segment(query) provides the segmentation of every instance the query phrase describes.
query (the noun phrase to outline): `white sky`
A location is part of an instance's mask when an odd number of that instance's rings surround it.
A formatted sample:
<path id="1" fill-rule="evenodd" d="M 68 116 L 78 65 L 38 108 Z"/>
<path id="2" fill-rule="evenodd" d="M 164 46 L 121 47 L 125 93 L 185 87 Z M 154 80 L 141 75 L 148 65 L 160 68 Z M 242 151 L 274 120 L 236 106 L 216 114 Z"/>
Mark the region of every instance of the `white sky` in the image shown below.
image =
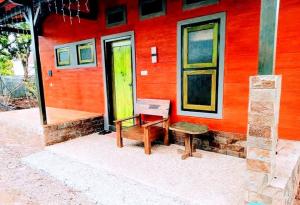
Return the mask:
<path id="1" fill-rule="evenodd" d="M 17 75 L 24 75 L 24 73 L 21 61 L 17 60 L 16 60 L 12 63 L 14 63 L 14 68 L 13 66 L 14 74 Z M 32 53 L 29 58 L 29 75 L 34 75 L 34 69 L 33 58 Z"/>

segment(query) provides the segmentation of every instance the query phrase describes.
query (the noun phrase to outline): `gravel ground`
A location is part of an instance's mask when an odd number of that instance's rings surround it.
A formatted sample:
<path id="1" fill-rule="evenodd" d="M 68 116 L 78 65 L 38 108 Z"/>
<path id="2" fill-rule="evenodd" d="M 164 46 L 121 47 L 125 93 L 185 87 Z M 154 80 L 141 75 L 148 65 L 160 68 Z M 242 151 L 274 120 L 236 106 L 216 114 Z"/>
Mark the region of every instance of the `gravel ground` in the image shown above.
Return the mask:
<path id="1" fill-rule="evenodd" d="M 21 139 L 17 137 L 8 137 L 3 133 L 0 132 L 0 204 L 3 205 L 80 205 L 78 204 L 87 205 L 93 204 L 80 192 L 69 188 L 61 182 L 41 171 L 35 170 L 21 163 L 21 158 L 29 155 L 44 148 L 37 142 L 31 141 L 28 139 Z"/>

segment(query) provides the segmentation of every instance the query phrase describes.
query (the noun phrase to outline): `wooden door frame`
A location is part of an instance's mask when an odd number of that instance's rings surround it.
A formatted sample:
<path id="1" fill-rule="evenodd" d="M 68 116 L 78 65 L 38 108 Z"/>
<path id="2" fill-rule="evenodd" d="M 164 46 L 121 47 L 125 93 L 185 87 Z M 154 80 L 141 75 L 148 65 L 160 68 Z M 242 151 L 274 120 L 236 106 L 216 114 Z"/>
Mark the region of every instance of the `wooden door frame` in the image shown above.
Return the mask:
<path id="1" fill-rule="evenodd" d="M 104 92 L 105 105 L 104 122 L 104 129 L 107 130 L 112 129 L 109 125 L 109 105 L 110 107 L 108 92 L 108 86 L 109 80 L 107 77 L 108 68 L 106 62 L 106 44 L 114 41 L 121 40 L 130 40 L 131 42 L 132 65 L 132 73 L 133 85 L 132 89 L 133 93 L 133 104 L 134 104 L 133 108 L 135 111 L 136 93 L 136 72 L 135 51 L 135 42 L 134 33 L 133 31 L 129 31 L 127 32 L 119 33 L 111 35 L 103 36 L 101 38 L 101 48 L 103 67 L 103 72 Z"/>

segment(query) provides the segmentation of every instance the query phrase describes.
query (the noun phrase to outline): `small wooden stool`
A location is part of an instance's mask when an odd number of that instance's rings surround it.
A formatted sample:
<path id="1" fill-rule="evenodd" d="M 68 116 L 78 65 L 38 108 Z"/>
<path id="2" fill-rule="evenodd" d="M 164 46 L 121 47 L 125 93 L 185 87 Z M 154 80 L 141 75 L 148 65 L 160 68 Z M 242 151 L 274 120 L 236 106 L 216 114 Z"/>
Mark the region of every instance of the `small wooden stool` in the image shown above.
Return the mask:
<path id="1" fill-rule="evenodd" d="M 169 129 L 173 131 L 182 133 L 185 135 L 183 135 L 185 146 L 185 150 L 178 149 L 178 153 L 182 154 L 182 160 L 183 160 L 189 157 L 196 157 L 201 158 L 201 154 L 196 152 L 195 146 L 193 146 L 193 139 L 194 135 L 204 134 L 204 133 L 208 132 L 208 127 L 204 125 L 200 125 L 186 122 L 179 122 L 172 125 L 171 125 Z"/>

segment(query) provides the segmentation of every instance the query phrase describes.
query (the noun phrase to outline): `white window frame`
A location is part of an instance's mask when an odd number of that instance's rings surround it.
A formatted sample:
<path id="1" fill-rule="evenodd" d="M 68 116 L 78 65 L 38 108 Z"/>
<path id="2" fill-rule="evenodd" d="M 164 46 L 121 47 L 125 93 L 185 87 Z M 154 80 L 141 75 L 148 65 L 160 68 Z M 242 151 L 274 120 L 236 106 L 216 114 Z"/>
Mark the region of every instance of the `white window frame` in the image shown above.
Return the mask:
<path id="1" fill-rule="evenodd" d="M 54 47 L 55 65 L 56 68 L 60 70 L 67 69 L 73 69 L 97 67 L 97 60 L 96 43 L 95 39 L 89 39 L 81 41 L 75 42 L 74 42 L 66 44 L 62 44 Z M 93 47 L 95 61 L 93 63 L 79 64 L 78 59 L 77 46 L 82 44 L 86 44 L 87 43 L 92 43 L 92 49 Z M 64 48 L 69 46 L 70 50 L 70 65 L 63 66 L 59 66 L 57 60 L 57 49 Z"/>

